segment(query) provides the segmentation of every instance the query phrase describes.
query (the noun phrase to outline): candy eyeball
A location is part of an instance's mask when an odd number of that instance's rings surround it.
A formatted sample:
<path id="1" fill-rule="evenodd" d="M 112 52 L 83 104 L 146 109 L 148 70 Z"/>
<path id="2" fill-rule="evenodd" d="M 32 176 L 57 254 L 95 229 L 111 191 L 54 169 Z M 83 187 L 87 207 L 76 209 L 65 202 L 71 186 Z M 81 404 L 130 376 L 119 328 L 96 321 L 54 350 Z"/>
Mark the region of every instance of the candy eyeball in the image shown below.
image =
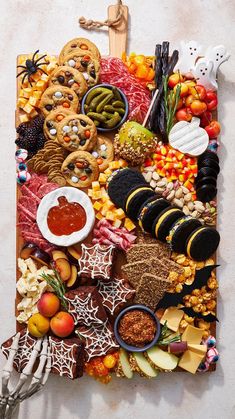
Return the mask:
<path id="1" fill-rule="evenodd" d="M 17 169 L 19 171 L 27 171 L 27 167 L 25 163 L 21 162 L 19 164 L 18 162 Z"/>
<path id="2" fill-rule="evenodd" d="M 23 162 L 27 159 L 28 155 L 28 151 L 25 149 L 18 149 L 15 154 L 15 158 L 18 163 Z"/>
<path id="3" fill-rule="evenodd" d="M 25 171 L 20 171 L 19 173 L 18 171 L 16 178 L 17 178 L 17 182 L 21 185 L 25 183 L 29 182 L 29 181 L 31 178 L 31 176 L 29 172 Z"/>

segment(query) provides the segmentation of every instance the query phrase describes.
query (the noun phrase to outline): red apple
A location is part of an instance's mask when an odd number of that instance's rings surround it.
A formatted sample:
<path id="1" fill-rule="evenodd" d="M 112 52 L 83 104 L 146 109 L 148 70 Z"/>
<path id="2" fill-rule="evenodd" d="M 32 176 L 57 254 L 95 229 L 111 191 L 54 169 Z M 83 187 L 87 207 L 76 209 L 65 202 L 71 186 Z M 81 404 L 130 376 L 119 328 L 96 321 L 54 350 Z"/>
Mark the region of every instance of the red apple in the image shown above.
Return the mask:
<path id="1" fill-rule="evenodd" d="M 73 332 L 74 328 L 74 322 L 73 318 L 69 313 L 62 311 L 60 311 L 51 319 L 50 324 L 51 329 L 53 333 L 57 336 L 62 338 L 68 336 Z"/>
<path id="2" fill-rule="evenodd" d="M 60 305 L 60 301 L 59 299 L 54 293 L 50 292 L 45 292 L 41 297 L 37 304 L 37 307 L 39 311 L 43 316 L 48 317 L 52 317 L 59 311 Z"/>

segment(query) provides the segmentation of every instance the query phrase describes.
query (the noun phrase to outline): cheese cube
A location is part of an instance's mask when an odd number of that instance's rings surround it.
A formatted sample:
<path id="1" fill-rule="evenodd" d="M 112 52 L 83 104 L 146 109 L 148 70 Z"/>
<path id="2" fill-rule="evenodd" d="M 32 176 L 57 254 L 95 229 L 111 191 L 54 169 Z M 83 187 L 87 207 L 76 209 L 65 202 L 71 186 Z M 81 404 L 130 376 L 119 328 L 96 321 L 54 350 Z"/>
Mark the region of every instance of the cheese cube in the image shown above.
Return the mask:
<path id="1" fill-rule="evenodd" d="M 102 214 L 98 212 L 96 215 L 96 218 L 99 220 L 103 219 L 103 215 Z"/>
<path id="2" fill-rule="evenodd" d="M 92 189 L 88 189 L 88 196 L 91 197 L 93 196 L 93 190 Z"/>
<path id="3" fill-rule="evenodd" d="M 26 122 L 30 121 L 29 120 L 29 118 L 27 114 L 21 114 L 19 117 L 21 123 Z"/>
<path id="4" fill-rule="evenodd" d="M 39 90 L 43 91 L 45 88 L 47 84 L 44 80 L 40 80 L 38 81 L 37 81 L 36 85 L 35 85 L 37 89 L 38 90 Z"/>
<path id="5" fill-rule="evenodd" d="M 93 193 L 92 198 L 94 200 L 98 200 L 102 198 L 102 194 L 101 191 L 97 190 L 99 191 L 94 191 L 93 189 Z"/>
<path id="6" fill-rule="evenodd" d="M 119 162 L 118 161 L 114 161 L 109 163 L 109 167 L 112 171 L 113 170 L 119 169 Z"/>
<path id="7" fill-rule="evenodd" d="M 178 366 L 187 371 L 193 374 L 195 374 L 198 368 L 204 357 L 204 354 L 200 354 L 190 351 L 192 350 L 187 350 L 182 356 L 179 362 Z"/>
<path id="8" fill-rule="evenodd" d="M 129 166 L 128 165 L 126 161 L 122 159 L 120 159 L 119 162 L 119 167 L 122 168 Z"/>
<path id="9" fill-rule="evenodd" d="M 93 205 L 93 208 L 98 211 L 102 208 L 102 204 L 100 202 L 96 201 Z"/>
<path id="10" fill-rule="evenodd" d="M 107 177 L 104 173 L 100 173 L 98 181 L 100 182 L 98 183 L 105 184 L 106 182 Z"/>
<path id="11" fill-rule="evenodd" d="M 106 214 L 106 219 L 112 221 L 114 221 L 114 213 L 110 211 L 109 210 Z"/>
<path id="12" fill-rule="evenodd" d="M 121 219 L 125 218 L 125 214 L 123 210 L 120 208 L 118 209 L 116 209 L 115 212 L 115 217 L 119 220 L 123 220 Z"/>
<path id="13" fill-rule="evenodd" d="M 111 200 L 110 202 L 109 198 L 106 203 L 107 209 L 110 210 L 114 209 L 115 207 L 115 206 Z"/>
<path id="14" fill-rule="evenodd" d="M 105 170 L 104 173 L 107 177 L 111 175 L 112 173 L 112 172 L 109 168 Z"/>
<path id="15" fill-rule="evenodd" d="M 129 231 L 133 230 L 133 228 L 134 230 L 136 226 L 135 225 L 129 218 L 126 218 L 124 223 L 124 227 Z"/>
<path id="16" fill-rule="evenodd" d="M 38 106 L 39 102 L 39 100 L 33 96 L 32 95 L 29 99 L 29 104 L 33 106 Z"/>
<path id="17" fill-rule="evenodd" d="M 22 96 L 26 98 L 29 98 L 32 93 L 32 88 L 26 87 L 28 88 L 21 89 L 20 94 L 21 97 L 21 93 L 22 91 Z"/>
<path id="18" fill-rule="evenodd" d="M 122 222 L 121 220 L 117 219 L 113 222 L 113 226 L 117 228 L 119 228 L 121 226 Z"/>
<path id="19" fill-rule="evenodd" d="M 92 183 L 92 187 L 93 191 L 100 191 L 100 185 L 98 181 L 93 181 Z"/>
<path id="20" fill-rule="evenodd" d="M 40 99 L 42 95 L 42 92 L 38 90 L 34 90 L 33 93 L 33 97 L 37 98 L 35 99 Z"/>
<path id="21" fill-rule="evenodd" d="M 31 103 L 27 103 L 23 108 L 24 111 L 28 114 L 29 114 L 35 109 L 29 104 Z"/>
<path id="22" fill-rule="evenodd" d="M 30 118 L 33 118 L 37 116 L 38 114 L 38 112 L 34 109 L 30 114 Z"/>
<path id="23" fill-rule="evenodd" d="M 17 105 L 19 108 L 23 108 L 27 103 L 28 102 L 26 98 L 21 98 L 21 96 L 18 100 Z"/>
<path id="24" fill-rule="evenodd" d="M 49 77 L 48 75 L 43 73 L 40 78 L 41 80 L 48 81 Z M 46 67 L 45 70 L 46 71 L 47 71 Z"/>

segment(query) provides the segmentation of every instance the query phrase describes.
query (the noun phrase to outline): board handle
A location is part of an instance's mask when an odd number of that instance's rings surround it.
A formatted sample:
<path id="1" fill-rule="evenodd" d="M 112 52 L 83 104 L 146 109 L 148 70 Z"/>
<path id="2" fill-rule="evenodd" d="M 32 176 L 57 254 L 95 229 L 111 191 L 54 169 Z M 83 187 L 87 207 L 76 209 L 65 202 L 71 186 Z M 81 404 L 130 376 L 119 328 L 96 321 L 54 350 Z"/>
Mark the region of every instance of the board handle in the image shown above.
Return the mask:
<path id="1" fill-rule="evenodd" d="M 109 26 L 109 56 L 121 58 L 123 52 L 126 52 L 127 46 L 128 21 L 128 7 L 122 4 L 120 5 L 112 5 L 108 7 L 108 19 L 112 20 L 116 18 L 119 7 L 122 13 L 122 16 L 119 23 L 114 26 Z"/>

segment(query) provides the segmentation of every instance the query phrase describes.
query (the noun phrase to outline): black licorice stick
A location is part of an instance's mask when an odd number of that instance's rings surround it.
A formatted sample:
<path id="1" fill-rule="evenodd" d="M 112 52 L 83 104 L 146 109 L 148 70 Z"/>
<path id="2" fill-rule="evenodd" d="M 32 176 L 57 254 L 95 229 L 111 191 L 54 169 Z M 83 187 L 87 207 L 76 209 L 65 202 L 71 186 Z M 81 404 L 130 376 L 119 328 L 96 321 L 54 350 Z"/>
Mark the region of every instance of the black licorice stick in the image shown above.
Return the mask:
<path id="1" fill-rule="evenodd" d="M 158 128 L 160 132 L 164 143 L 168 142 L 168 139 L 166 129 L 166 116 L 164 100 L 164 92 L 163 90 L 160 98 L 159 111 L 157 117 L 157 122 Z M 169 42 L 165 41 L 164 41 L 162 45 L 162 75 L 164 75 L 165 76 L 167 71 L 169 59 Z"/>
<path id="2" fill-rule="evenodd" d="M 159 86 L 159 92 L 153 105 L 152 110 L 149 121 L 149 129 L 155 132 L 157 131 L 153 128 L 155 128 L 157 111 L 158 111 L 160 100 L 160 96 L 163 92 L 163 81 L 161 81 L 161 83 Z M 179 54 L 178 50 L 174 50 L 170 59 L 167 67 L 166 74 L 168 76 L 172 74 L 175 66 L 178 60 Z"/>
<path id="3" fill-rule="evenodd" d="M 162 78 L 162 56 L 161 51 L 162 47 L 161 44 L 156 44 L 155 51 L 155 84 L 156 86 L 155 91 L 157 87 L 158 88 L 161 82 Z"/>

